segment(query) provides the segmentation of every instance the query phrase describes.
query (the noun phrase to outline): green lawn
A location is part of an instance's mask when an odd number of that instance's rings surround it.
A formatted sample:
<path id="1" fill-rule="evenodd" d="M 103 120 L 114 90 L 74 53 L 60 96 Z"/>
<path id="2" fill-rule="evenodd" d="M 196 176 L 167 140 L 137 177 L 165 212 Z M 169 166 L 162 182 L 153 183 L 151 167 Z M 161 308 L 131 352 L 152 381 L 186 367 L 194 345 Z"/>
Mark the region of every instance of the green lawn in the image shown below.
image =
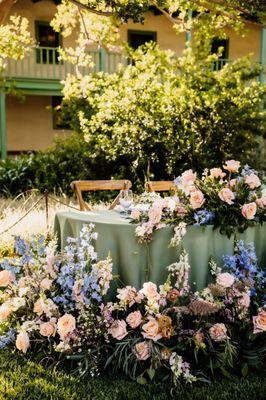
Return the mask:
<path id="1" fill-rule="evenodd" d="M 66 374 L 60 372 L 47 370 L 42 366 L 18 355 L 5 351 L 0 356 L 0 400 L 132 400 L 167 400 L 172 399 L 166 386 L 160 385 L 152 385 L 142 386 L 134 382 L 119 378 L 113 379 L 109 377 L 103 377 L 91 380 L 81 381 Z M 266 399 L 266 382 L 264 378 L 263 370 L 260 374 L 254 375 L 248 378 L 243 378 L 239 379 L 235 378 L 230 380 L 226 379 L 218 381 L 211 385 L 205 385 L 191 386 L 183 384 L 179 386 L 174 396 L 175 399 L 190 400 L 262 400 Z"/>

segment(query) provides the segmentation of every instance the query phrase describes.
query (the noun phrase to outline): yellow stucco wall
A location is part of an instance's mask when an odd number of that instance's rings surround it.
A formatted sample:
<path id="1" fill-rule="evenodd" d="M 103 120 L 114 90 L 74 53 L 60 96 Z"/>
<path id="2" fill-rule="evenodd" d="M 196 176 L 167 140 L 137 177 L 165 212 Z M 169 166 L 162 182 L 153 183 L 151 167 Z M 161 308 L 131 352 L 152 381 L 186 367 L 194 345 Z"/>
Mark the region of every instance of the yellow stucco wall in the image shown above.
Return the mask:
<path id="1" fill-rule="evenodd" d="M 25 101 L 21 102 L 16 97 L 7 96 L 6 109 L 7 107 L 7 145 L 8 151 L 25 151 L 30 150 L 45 149 L 51 145 L 54 137 L 56 136 L 63 137 L 70 134 L 70 131 L 57 130 L 53 129 L 53 124 L 51 111 L 47 110 L 47 106 L 51 106 L 51 96 L 27 96 Z"/>

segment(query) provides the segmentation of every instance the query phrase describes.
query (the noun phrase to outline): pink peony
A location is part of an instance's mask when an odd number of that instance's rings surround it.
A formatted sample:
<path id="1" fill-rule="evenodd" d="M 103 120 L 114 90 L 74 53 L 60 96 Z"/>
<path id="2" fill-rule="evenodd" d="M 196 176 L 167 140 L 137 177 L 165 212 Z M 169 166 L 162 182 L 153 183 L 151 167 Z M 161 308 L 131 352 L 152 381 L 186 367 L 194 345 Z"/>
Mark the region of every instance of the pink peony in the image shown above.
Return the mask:
<path id="1" fill-rule="evenodd" d="M 228 288 L 232 286 L 235 280 L 234 276 L 232 274 L 225 272 L 227 273 L 222 273 L 218 274 L 216 280 L 217 284 L 225 288 Z"/>
<path id="2" fill-rule="evenodd" d="M 215 178 L 219 178 L 223 179 L 226 175 L 221 169 L 222 168 L 214 168 L 210 169 L 210 178 L 214 179 Z"/>
<path id="3" fill-rule="evenodd" d="M 255 202 L 251 202 L 253 203 L 248 203 L 243 205 L 242 209 L 242 213 L 243 217 L 249 220 L 254 219 L 257 210 L 257 206 Z"/>
<path id="4" fill-rule="evenodd" d="M 150 340 L 156 341 L 163 337 L 162 336 L 160 332 L 159 325 L 156 319 L 152 317 L 150 317 L 149 321 L 145 324 L 142 327 L 142 328 L 144 332 L 142 332 L 143 337 L 147 339 L 152 339 Z"/>
<path id="5" fill-rule="evenodd" d="M 253 332 L 255 333 L 259 333 L 264 332 L 266 331 L 266 310 L 261 310 L 258 315 L 253 317 L 253 322 L 254 328 Z"/>
<path id="6" fill-rule="evenodd" d="M 137 359 L 142 361 L 147 360 L 150 356 L 149 346 L 147 342 L 143 341 L 144 342 L 140 342 L 135 345 L 134 352 L 137 358 Z"/>
<path id="7" fill-rule="evenodd" d="M 16 345 L 17 349 L 23 352 L 24 353 L 26 353 L 30 345 L 30 342 L 28 334 L 26 332 L 23 332 L 19 333 L 16 339 Z"/>
<path id="8" fill-rule="evenodd" d="M 111 326 L 110 331 L 110 332 L 114 339 L 121 340 L 128 334 L 126 326 L 126 322 L 123 320 L 115 320 Z"/>
<path id="9" fill-rule="evenodd" d="M 212 326 L 209 330 L 210 335 L 213 340 L 217 342 L 223 341 L 227 339 L 228 339 L 226 326 L 222 323 L 216 323 L 216 324 Z"/>
<path id="10" fill-rule="evenodd" d="M 193 209 L 197 209 L 201 207 L 205 201 L 203 193 L 199 190 L 194 190 L 196 191 L 191 192 L 190 197 L 190 203 Z"/>
<path id="11" fill-rule="evenodd" d="M 233 160 L 229 160 L 224 163 L 226 164 L 222 167 L 230 172 L 238 172 L 238 171 L 240 167 L 240 162 L 238 161 Z"/>
<path id="12" fill-rule="evenodd" d="M 254 189 L 260 186 L 261 184 L 261 182 L 257 175 L 253 173 L 252 173 L 249 175 L 245 176 L 245 182 L 249 187 L 250 189 Z"/>
<path id="13" fill-rule="evenodd" d="M 9 271 L 7 270 L 3 270 L 1 271 L 0 272 L 0 287 L 5 287 L 11 284 L 14 278 L 13 274 Z"/>
<path id="14" fill-rule="evenodd" d="M 222 188 L 218 194 L 219 198 L 224 202 L 230 205 L 232 205 L 235 197 L 233 192 L 228 188 Z"/>
<path id="15" fill-rule="evenodd" d="M 138 327 L 141 323 L 142 319 L 142 315 L 140 311 L 134 311 L 136 312 L 132 312 L 127 316 L 126 321 L 132 329 L 134 329 Z"/>

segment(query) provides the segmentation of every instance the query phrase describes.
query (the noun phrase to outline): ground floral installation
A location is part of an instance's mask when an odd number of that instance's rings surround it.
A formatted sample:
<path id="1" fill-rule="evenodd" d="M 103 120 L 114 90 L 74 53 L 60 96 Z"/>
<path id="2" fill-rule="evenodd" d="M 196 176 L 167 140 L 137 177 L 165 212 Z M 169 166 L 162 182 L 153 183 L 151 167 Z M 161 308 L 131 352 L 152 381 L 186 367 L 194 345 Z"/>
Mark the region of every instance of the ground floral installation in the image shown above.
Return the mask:
<path id="1" fill-rule="evenodd" d="M 241 168 L 240 161 L 227 160 L 222 168 L 213 168 L 205 171 L 200 179 L 191 169 L 186 171 L 174 181 L 175 185 L 174 195 L 163 198 L 157 193 L 145 193 L 137 199 L 136 203 L 132 206 L 130 215 L 134 222 L 140 222 L 136 229 L 136 234 L 140 242 L 147 242 L 152 240 L 153 231 L 164 228 L 168 224 L 175 226 L 175 233 L 171 245 L 178 245 L 185 234 L 187 225 L 205 226 L 210 224 L 219 229 L 221 233 L 230 236 L 236 229 L 241 232 L 257 223 L 263 223 L 266 219 L 266 189 L 262 189 L 261 182 L 256 171 L 247 166 Z"/>
<path id="2" fill-rule="evenodd" d="M 105 370 L 115 373 L 122 372 L 141 383 L 151 380 L 167 380 L 173 384 L 182 379 L 190 383 L 201 380 L 207 381 L 221 373 L 227 375 L 234 373 L 246 375 L 251 367 L 260 368 L 265 353 L 266 311 L 263 295 L 265 291 L 265 276 L 258 266 L 253 244 L 245 247 L 242 241 L 237 243 L 234 254 L 225 256 L 223 268 L 210 261 L 212 283 L 200 292 L 193 293 L 189 286 L 189 256 L 184 250 L 178 261 L 168 267 L 168 277 L 165 283 L 159 287 L 151 282 L 145 282 L 140 291 L 130 286 L 118 288 L 112 302 L 105 298 L 113 278 L 111 258 L 99 261 L 92 244 L 97 238 L 93 225 L 84 226 L 78 239 L 68 238 L 68 244 L 62 252 L 56 252 L 54 242 L 41 236 L 32 238 L 30 242 L 16 237 L 14 256 L 1 260 L 0 283 L 0 348 L 15 348 L 24 353 L 29 353 L 49 366 L 60 365 L 75 373 L 94 376 Z"/>

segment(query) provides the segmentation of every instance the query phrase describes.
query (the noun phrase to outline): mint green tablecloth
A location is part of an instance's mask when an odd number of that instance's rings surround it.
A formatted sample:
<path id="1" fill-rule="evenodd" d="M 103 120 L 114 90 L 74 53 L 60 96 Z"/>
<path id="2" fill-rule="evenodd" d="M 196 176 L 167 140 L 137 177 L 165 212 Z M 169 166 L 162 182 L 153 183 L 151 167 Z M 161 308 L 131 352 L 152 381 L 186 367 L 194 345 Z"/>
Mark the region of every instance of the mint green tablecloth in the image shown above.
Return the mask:
<path id="1" fill-rule="evenodd" d="M 63 248 L 66 244 L 67 237 L 77 237 L 83 225 L 91 222 L 95 224 L 95 230 L 99 235 L 95 245 L 96 250 L 100 259 L 106 258 L 110 251 L 113 262 L 113 273 L 118 274 L 122 282 L 134 286 L 139 289 L 146 280 L 162 285 L 167 275 L 166 267 L 177 260 L 180 253 L 180 248 L 169 248 L 170 239 L 173 235 L 173 229 L 168 227 L 155 232 L 152 241 L 149 245 L 143 244 L 138 244 L 135 234 L 135 226 L 115 211 L 102 210 L 90 212 L 58 212 L 55 217 L 55 229 L 58 239 L 59 248 Z M 213 230 L 212 226 L 207 226 L 204 230 L 199 227 L 190 226 L 182 242 L 189 255 L 191 270 L 190 282 L 195 289 L 202 289 L 209 280 L 209 272 L 208 263 L 211 256 L 219 263 L 222 263 L 222 255 L 233 253 L 233 237 L 229 238 L 220 234 L 218 230 Z M 246 243 L 254 242 L 258 258 L 261 266 L 266 267 L 266 225 L 253 227 L 238 235 Z"/>

